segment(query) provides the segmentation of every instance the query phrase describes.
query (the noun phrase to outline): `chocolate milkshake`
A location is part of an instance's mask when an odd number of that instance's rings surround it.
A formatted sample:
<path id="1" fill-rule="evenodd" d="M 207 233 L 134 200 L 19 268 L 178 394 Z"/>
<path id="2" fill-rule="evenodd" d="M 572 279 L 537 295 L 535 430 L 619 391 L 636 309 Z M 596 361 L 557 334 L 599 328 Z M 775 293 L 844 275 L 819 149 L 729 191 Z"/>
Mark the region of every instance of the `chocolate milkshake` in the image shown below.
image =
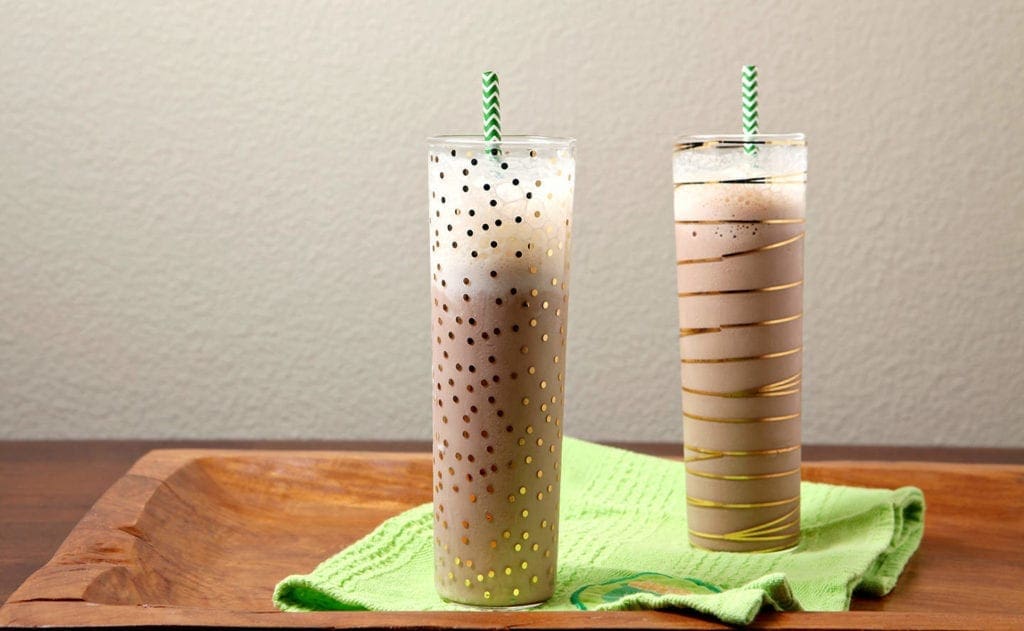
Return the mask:
<path id="1" fill-rule="evenodd" d="M 773 551 L 793 547 L 799 543 L 803 253 L 806 167 L 806 148 L 802 135 L 759 136 L 744 149 L 744 137 L 690 137 L 678 142 L 674 150 L 675 228 L 689 539 L 698 548 L 729 551 Z"/>
<path id="2" fill-rule="evenodd" d="M 574 167 L 573 140 L 509 136 L 494 144 L 475 137 L 439 137 L 429 140 L 429 192 L 432 295 L 435 584 L 443 599 L 485 607 L 515 607 L 544 602 L 553 592 L 556 567 L 568 297 L 569 257 Z"/>

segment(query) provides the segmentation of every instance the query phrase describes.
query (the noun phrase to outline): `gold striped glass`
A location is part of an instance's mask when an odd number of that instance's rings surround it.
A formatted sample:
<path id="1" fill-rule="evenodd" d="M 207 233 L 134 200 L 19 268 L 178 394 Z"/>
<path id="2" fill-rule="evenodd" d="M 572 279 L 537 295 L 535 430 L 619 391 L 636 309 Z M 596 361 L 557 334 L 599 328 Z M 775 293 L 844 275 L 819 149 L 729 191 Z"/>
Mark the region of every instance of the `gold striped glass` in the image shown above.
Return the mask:
<path id="1" fill-rule="evenodd" d="M 806 168 L 806 145 L 802 134 L 778 135 L 684 137 L 675 144 L 673 162 L 676 254 L 688 527 L 690 544 L 701 549 L 740 552 L 767 552 L 787 549 L 799 544 L 800 504 L 800 459 L 803 292 L 803 262 Z M 749 154 L 743 147 L 752 143 L 756 150 Z"/>

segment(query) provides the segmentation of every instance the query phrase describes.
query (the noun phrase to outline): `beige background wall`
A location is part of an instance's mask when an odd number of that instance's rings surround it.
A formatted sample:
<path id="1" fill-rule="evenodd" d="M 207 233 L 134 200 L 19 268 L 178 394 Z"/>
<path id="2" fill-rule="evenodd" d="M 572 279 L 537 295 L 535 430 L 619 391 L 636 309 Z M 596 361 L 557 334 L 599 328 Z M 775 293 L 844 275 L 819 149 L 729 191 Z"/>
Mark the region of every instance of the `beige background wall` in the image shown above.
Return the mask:
<path id="1" fill-rule="evenodd" d="M 1024 123 L 1024 5 L 1020 2 L 529 2 L 239 2 L 0 2 L 0 361 L 0 437 L 257 437 L 428 438 L 430 403 L 425 138 L 432 133 L 478 130 L 478 76 L 487 67 L 501 72 L 506 131 L 574 135 L 580 140 L 566 422 L 571 434 L 594 439 L 678 440 L 680 434 L 669 145 L 677 133 L 739 131 L 739 66 L 760 64 L 763 131 L 806 131 L 811 159 L 807 250 L 805 428 L 806 442 L 1024 446 Z"/>

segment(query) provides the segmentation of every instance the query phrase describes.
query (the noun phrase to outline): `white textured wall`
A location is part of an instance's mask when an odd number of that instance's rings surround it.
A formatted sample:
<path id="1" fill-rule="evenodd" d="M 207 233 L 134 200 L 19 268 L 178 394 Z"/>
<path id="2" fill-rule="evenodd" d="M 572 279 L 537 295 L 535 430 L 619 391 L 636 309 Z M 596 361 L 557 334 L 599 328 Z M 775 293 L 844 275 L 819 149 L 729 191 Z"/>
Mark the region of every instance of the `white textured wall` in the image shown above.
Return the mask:
<path id="1" fill-rule="evenodd" d="M 678 133 L 739 131 L 739 66 L 760 64 L 763 131 L 806 131 L 811 160 L 807 251 L 805 437 L 808 442 L 1024 446 L 1024 123 L 1024 4 L 1017 2 L 545 2 L 488 4 L 481 2 L 108 2 L 0 3 L 0 437 L 228 437 L 429 438 L 430 401 L 425 138 L 433 133 L 477 130 L 479 71 L 491 67 L 502 74 L 505 130 L 579 138 L 567 425 L 572 434 L 597 439 L 677 440 L 680 434 L 669 141 Z"/>

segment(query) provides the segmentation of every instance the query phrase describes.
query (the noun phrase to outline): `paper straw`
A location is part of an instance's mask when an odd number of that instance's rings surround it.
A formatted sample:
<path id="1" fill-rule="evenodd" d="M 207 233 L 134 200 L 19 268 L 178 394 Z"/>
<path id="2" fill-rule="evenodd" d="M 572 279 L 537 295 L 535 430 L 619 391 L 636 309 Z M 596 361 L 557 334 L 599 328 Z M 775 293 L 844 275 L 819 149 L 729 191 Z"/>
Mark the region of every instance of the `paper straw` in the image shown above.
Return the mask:
<path id="1" fill-rule="evenodd" d="M 501 125 L 498 77 L 494 71 L 487 71 L 482 74 L 482 107 L 484 140 L 488 142 L 501 142 Z"/>
<path id="2" fill-rule="evenodd" d="M 759 129 L 758 114 L 758 93 L 757 68 L 753 65 L 745 65 L 742 70 L 742 114 L 743 132 L 745 136 L 752 136 L 758 134 Z M 753 142 L 744 144 L 745 153 L 754 154 L 758 150 Z"/>

